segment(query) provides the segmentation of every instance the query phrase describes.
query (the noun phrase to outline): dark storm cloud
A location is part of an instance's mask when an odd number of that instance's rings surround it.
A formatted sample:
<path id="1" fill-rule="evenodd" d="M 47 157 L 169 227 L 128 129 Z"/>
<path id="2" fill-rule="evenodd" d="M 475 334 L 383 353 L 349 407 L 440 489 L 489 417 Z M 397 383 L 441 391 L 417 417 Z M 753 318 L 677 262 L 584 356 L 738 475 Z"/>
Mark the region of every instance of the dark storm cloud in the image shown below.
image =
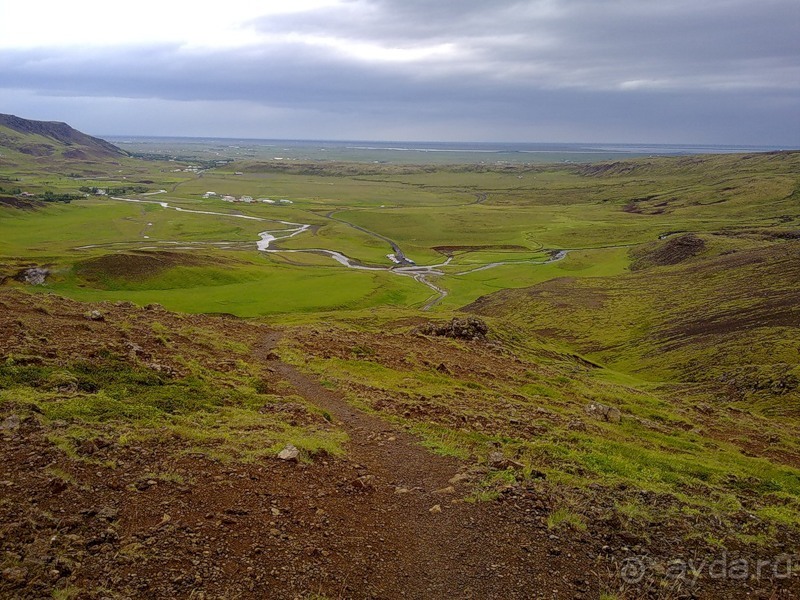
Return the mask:
<path id="1" fill-rule="evenodd" d="M 260 18 L 251 23 L 265 37 L 262 45 L 228 49 L 190 49 L 174 45 L 86 50 L 4 50 L 0 55 L 0 86 L 9 90 L 31 90 L 40 95 L 113 97 L 186 101 L 244 101 L 270 107 L 310 110 L 340 120 L 343 138 L 355 123 L 374 123 L 375 138 L 382 137 L 379 124 L 409 122 L 409 131 L 425 131 L 425 123 L 447 122 L 462 140 L 474 135 L 503 137 L 548 135 L 548 139 L 596 139 L 762 143 L 800 143 L 800 47 L 796 34 L 800 20 L 800 4 L 795 0 L 766 0 L 757 3 L 734 0 L 593 1 L 575 0 L 430 2 L 426 0 L 359 0 L 310 12 Z M 296 137 L 314 137 L 314 132 L 298 122 Z"/>

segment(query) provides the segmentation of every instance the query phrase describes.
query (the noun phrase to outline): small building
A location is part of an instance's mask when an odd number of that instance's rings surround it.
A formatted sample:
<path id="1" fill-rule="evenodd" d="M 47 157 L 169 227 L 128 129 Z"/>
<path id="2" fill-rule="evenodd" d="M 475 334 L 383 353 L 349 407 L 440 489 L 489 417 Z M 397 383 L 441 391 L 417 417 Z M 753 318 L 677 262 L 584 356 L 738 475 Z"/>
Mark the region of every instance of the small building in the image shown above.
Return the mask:
<path id="1" fill-rule="evenodd" d="M 216 193 L 212 191 L 207 191 L 202 197 L 208 199 L 206 198 L 216 197 L 217 195 Z"/>
<path id="2" fill-rule="evenodd" d="M 226 195 L 222 197 L 222 200 L 226 202 L 236 202 L 236 198 L 234 196 Z"/>

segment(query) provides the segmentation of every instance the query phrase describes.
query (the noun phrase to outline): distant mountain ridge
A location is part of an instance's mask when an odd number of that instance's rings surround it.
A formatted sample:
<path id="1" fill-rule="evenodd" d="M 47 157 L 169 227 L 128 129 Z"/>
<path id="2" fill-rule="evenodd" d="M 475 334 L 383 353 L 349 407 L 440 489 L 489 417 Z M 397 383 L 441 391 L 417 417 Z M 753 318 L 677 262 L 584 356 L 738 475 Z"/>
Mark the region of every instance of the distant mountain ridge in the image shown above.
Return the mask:
<path id="1" fill-rule="evenodd" d="M 128 153 L 107 141 L 85 134 L 62 122 L 30 120 L 7 114 L 0 114 L 0 150 L 4 148 L 9 150 L 36 157 L 60 156 L 71 159 L 93 159 L 128 156 Z"/>

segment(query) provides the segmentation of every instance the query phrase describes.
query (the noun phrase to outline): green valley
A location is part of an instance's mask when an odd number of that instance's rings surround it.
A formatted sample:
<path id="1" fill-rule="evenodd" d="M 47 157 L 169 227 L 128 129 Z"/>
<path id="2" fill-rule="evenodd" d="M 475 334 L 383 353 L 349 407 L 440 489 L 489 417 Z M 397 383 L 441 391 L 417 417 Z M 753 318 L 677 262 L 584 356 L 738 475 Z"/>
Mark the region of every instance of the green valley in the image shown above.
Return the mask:
<path id="1" fill-rule="evenodd" d="M 428 165 L 285 161 L 136 158 L 72 135 L 69 155 L 39 129 L 0 136 L 16 145 L 0 157 L 0 296 L 5 340 L 0 345 L 0 405 L 9 456 L 25 463 L 25 442 L 36 448 L 49 475 L 12 484 L 17 502 L 39 516 L 29 490 L 58 488 L 47 515 L 80 489 L 106 503 L 132 502 L 97 545 L 108 544 L 106 559 L 66 544 L 60 550 L 71 568 L 33 593 L 101 594 L 128 571 L 122 556 L 159 558 L 173 553 L 190 570 L 190 541 L 176 549 L 162 532 L 234 527 L 260 514 L 267 554 L 318 568 L 301 581 L 272 574 L 273 589 L 308 597 L 360 597 L 339 575 L 349 556 L 378 597 L 383 593 L 365 565 L 375 557 L 359 541 L 381 530 L 409 573 L 420 573 L 425 559 L 407 551 L 406 527 L 448 556 L 447 539 L 466 555 L 489 543 L 505 563 L 541 583 L 541 564 L 557 564 L 571 577 L 556 585 L 563 596 L 679 598 L 686 588 L 703 597 L 733 597 L 734 583 L 696 579 L 690 586 L 660 577 L 673 558 L 727 552 L 759 557 L 796 552 L 800 538 L 800 152 L 654 157 L 601 163 Z M 656 564 L 642 586 L 620 578 L 622 565 L 635 555 Z M 46 573 L 15 540 L 3 568 Z M 247 493 L 246 507 L 224 513 L 222 487 L 235 479 Z M 793 577 L 751 581 L 753 593 L 798 588 Z M 193 583 L 165 583 L 152 571 L 164 597 L 191 593 Z M 239 584 L 224 578 L 205 597 L 234 597 Z M 349 509 L 368 516 L 358 537 L 344 527 Z M 250 542 L 227 551 L 254 566 Z M 483 537 L 468 538 L 460 522 L 480 522 Z M 77 564 L 82 561 L 103 573 L 102 586 Z M 334 529 L 336 542 L 302 530 Z M 22 524 L 22 510 L 0 503 Z M 282 449 L 294 454 L 288 463 L 275 457 Z M 116 482 L 106 492 L 97 477 Z M 55 536 L 57 523 L 40 526 Z"/>

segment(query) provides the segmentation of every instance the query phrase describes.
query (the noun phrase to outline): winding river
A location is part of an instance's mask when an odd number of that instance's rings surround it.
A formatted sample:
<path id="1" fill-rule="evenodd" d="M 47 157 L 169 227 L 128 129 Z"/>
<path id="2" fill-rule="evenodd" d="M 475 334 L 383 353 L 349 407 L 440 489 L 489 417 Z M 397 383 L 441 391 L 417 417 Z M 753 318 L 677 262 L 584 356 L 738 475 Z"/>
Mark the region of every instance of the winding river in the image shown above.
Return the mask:
<path id="1" fill-rule="evenodd" d="M 109 197 L 113 200 L 135 203 L 154 204 L 166 209 L 180 212 L 242 219 L 254 221 L 276 223 L 286 227 L 268 230 L 258 233 L 259 239 L 256 243 L 257 250 L 268 253 L 309 253 L 326 255 L 347 268 L 369 271 L 385 271 L 400 276 L 410 277 L 431 289 L 435 294 L 421 309 L 428 310 L 439 303 L 449 294 L 427 278 L 433 276 L 441 276 L 445 274 L 440 268 L 449 265 L 453 257 L 449 257 L 442 263 L 424 266 L 415 264 L 407 258 L 400 247 L 392 240 L 384 236 L 334 217 L 331 212 L 326 217 L 350 226 L 388 243 L 393 250 L 398 262 L 396 266 L 373 266 L 365 265 L 339 252 L 320 248 L 290 249 L 278 249 L 271 246 L 274 242 L 294 237 L 309 230 L 312 225 L 239 214 L 181 208 L 162 201 L 115 197 Z M 470 270 L 459 272 L 454 275 L 463 275 L 507 264 L 546 264 L 563 259 L 568 253 L 563 250 L 554 253 L 550 258 L 544 261 L 527 260 L 494 262 Z M 195 242 L 188 246 L 175 247 L 190 249 L 200 244 L 227 247 L 235 246 L 234 242 L 211 242 L 199 243 Z M 87 249 L 103 245 L 87 245 L 77 249 Z M 177 245 L 181 242 L 162 242 L 161 244 Z M 149 194 L 164 193 L 160 191 Z"/>

